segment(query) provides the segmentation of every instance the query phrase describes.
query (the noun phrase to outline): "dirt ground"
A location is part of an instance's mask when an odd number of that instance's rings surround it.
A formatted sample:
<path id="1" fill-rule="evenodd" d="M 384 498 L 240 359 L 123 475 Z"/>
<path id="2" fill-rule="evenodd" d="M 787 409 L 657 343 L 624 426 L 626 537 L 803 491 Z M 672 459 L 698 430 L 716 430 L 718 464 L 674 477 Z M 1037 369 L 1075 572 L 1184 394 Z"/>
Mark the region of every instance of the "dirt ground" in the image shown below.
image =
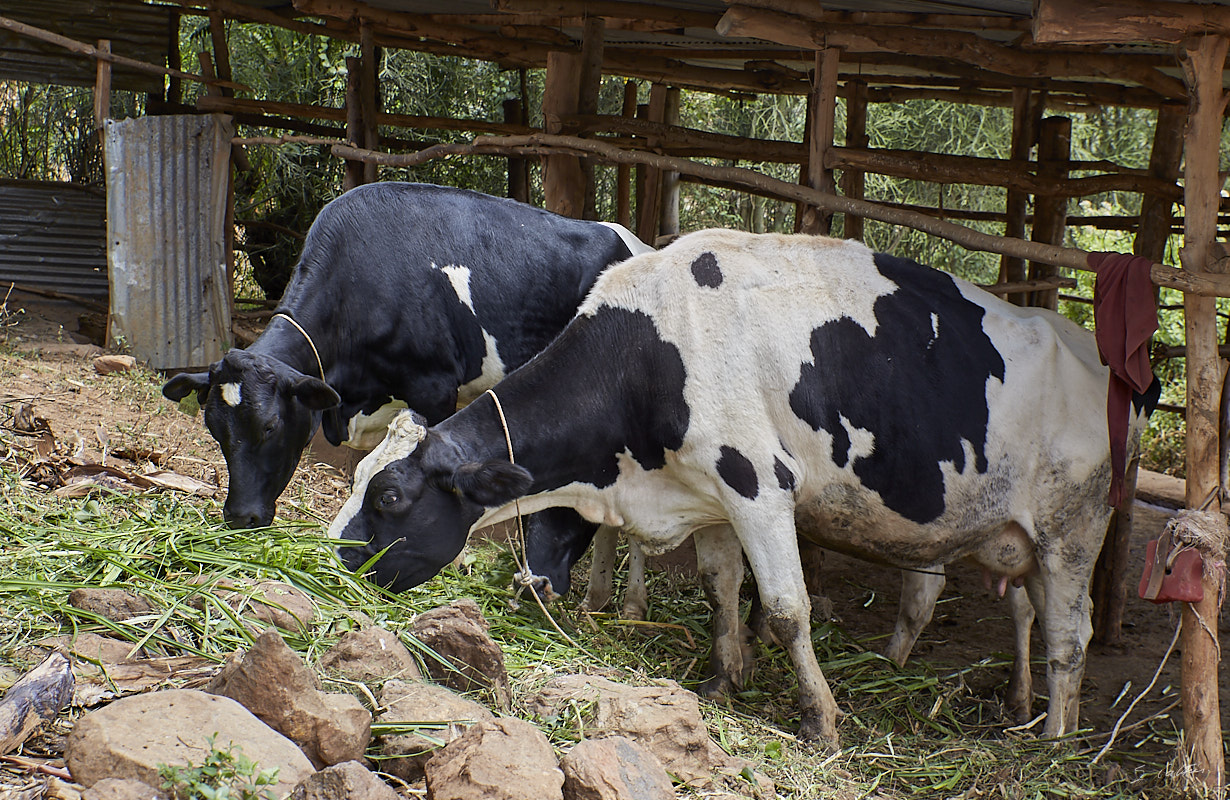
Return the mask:
<path id="1" fill-rule="evenodd" d="M 151 469 L 151 464 L 217 485 L 220 503 L 226 476 L 220 452 L 200 421 L 182 414 L 158 395 L 154 376 L 132 378 L 147 383 L 145 400 L 134 402 L 132 390 L 118 391 L 120 376 L 98 376 L 91 364 L 99 349 L 76 341 L 76 317 L 82 310 L 69 304 L 14 296 L 0 312 L 0 335 L 9 345 L 0 349 L 0 426 L 11 429 L 16 407 L 31 403 L 35 415 L 45 418 L 58 438 L 74 442 L 78 459 L 98 461 L 107 453 L 111 463 L 133 472 Z M 1083 689 L 1081 724 L 1100 731 L 1110 731 L 1132 698 L 1148 684 L 1170 642 L 1177 623 L 1177 608 L 1140 601 L 1135 592 L 1146 540 L 1156 537 L 1182 499 L 1182 483 L 1145 473 L 1137 503 L 1132 548 L 1132 578 L 1121 647 L 1091 646 Z M 912 655 L 941 669 L 958 668 L 1001 653 L 1003 665 L 978 672 L 986 686 L 970 686 L 973 691 L 1001 697 L 1013 648 L 1008 606 L 985 591 L 979 572 L 959 564 L 950 567 L 948 582 L 931 625 L 925 630 Z M 830 554 L 824 572 L 827 591 L 844 629 L 872 647 L 882 647 L 896 613 L 899 573 Z M 288 517 L 310 512 L 329 519 L 346 496 L 345 458 L 328 449 L 306 458 L 278 510 Z M 1155 727 L 1168 731 L 1179 725 L 1178 699 L 1180 655 L 1173 653 L 1153 690 L 1127 720 L 1128 724 L 1165 711 Z M 1044 694 L 1044 647 L 1034 626 L 1035 691 Z M 149 457 L 130 462 L 113 454 L 127 447 Z M 1123 748 L 1143 738 L 1144 727 L 1122 735 Z M 1144 751 L 1161 752 L 1161 736 L 1143 744 Z M 1223 672 L 1221 687 L 1223 715 L 1227 704 L 1227 680 Z M 1036 701 L 1035 713 L 1045 709 L 1043 700 Z"/>

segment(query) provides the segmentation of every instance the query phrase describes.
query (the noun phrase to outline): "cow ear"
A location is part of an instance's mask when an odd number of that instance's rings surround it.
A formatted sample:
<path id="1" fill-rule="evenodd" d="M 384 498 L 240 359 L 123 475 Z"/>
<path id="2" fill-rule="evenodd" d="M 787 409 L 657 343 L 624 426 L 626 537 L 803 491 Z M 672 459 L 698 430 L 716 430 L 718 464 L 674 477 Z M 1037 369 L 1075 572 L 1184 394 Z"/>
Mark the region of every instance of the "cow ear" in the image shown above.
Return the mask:
<path id="1" fill-rule="evenodd" d="M 209 373 L 181 373 L 168 380 L 162 388 L 162 394 L 168 399 L 175 402 L 182 401 L 191 391 L 197 391 L 202 402 L 208 393 L 210 385 Z"/>
<path id="2" fill-rule="evenodd" d="M 291 394 L 298 399 L 311 410 L 320 411 L 338 406 L 340 402 L 340 396 L 335 390 L 322 380 L 306 376 L 295 381 L 291 387 Z"/>
<path id="3" fill-rule="evenodd" d="M 523 467 L 502 460 L 462 464 L 452 474 L 452 487 L 468 500 L 485 507 L 494 507 L 503 505 L 524 495 L 529 489 L 532 483 L 532 475 Z"/>

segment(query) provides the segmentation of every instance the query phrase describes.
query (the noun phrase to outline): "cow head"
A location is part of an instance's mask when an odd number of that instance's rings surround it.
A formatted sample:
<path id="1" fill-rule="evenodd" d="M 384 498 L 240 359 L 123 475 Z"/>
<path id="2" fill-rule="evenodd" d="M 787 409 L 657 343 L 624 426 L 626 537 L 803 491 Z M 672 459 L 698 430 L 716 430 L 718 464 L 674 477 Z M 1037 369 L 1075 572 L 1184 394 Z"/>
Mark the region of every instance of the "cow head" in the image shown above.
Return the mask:
<path id="1" fill-rule="evenodd" d="M 277 498 L 289 483 L 300 456 L 320 421 L 321 411 L 339 404 L 339 395 L 322 380 L 308 376 L 275 359 L 241 350 L 231 350 L 206 373 L 186 373 L 175 376 L 163 386 L 163 396 L 178 402 L 195 390 L 204 410 L 205 424 L 222 449 L 229 475 L 229 488 L 223 516 L 231 528 L 249 528 L 269 525 L 273 520 Z"/>
<path id="2" fill-rule="evenodd" d="M 330 536 L 355 542 L 338 547 L 340 556 L 348 568 L 356 571 L 378 554 L 367 577 L 393 591 L 403 591 L 429 580 L 456 557 L 464 547 L 469 530 L 487 508 L 503 505 L 524 494 L 532 482 L 528 471 L 505 460 L 475 462 L 467 461 L 449 435 L 425 428 L 413 412 L 403 411 L 394 419 L 384 442 L 357 467 L 353 493 L 331 525 Z"/>

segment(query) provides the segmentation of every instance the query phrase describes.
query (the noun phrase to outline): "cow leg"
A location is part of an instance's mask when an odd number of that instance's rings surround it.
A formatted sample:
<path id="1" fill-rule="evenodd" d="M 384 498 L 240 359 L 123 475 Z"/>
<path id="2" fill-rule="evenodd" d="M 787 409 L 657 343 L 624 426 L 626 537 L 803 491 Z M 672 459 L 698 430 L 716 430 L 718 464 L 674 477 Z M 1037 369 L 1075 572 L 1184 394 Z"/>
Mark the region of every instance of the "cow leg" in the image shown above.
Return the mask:
<path id="1" fill-rule="evenodd" d="M 1025 589 L 1011 585 L 1006 592 L 1013 620 L 1015 636 L 1015 652 L 1012 672 L 1006 694 L 1006 707 L 1012 718 L 1019 723 L 1024 723 L 1032 719 L 1032 707 L 1034 698 L 1030 660 L 1031 656 L 1031 635 L 1035 614 L 1035 609 Z"/>
<path id="2" fill-rule="evenodd" d="M 646 559 L 644 552 L 636 541 L 629 539 L 629 562 L 627 586 L 621 614 L 624 619 L 635 620 L 645 620 L 647 616 Z"/>
<path id="3" fill-rule="evenodd" d="M 932 620 L 935 604 L 946 583 L 942 565 L 926 573 L 902 569 L 902 588 L 899 603 L 899 610 L 893 634 L 885 651 L 885 656 L 901 666 L 906 662 L 922 630 Z"/>
<path id="4" fill-rule="evenodd" d="M 615 561 L 618 529 L 603 525 L 596 532 L 593 540 L 590 576 L 586 596 L 581 605 L 582 610 L 592 612 L 602 611 L 610 601 L 612 594 L 612 584 Z"/>
<path id="5" fill-rule="evenodd" d="M 746 523 L 736 523 L 735 527 L 755 578 L 769 628 L 774 636 L 789 652 L 798 679 L 801 722 L 799 736 L 804 739 L 819 740 L 832 747 L 837 745 L 836 720 L 837 708 L 830 689 L 819 666 L 811 639 L 810 604 L 802 570 L 793 519 L 793 509 L 788 506 L 775 513 L 770 509 L 756 509 L 755 514 L 749 513 Z"/>
<path id="6" fill-rule="evenodd" d="M 696 549 L 699 580 L 713 609 L 713 637 L 708 669 L 709 676 L 702 685 L 701 693 L 708 697 L 722 697 L 742 687 L 745 673 L 744 644 L 747 637 L 739 613 L 739 591 L 743 576 L 742 548 L 729 525 L 718 525 L 700 529 L 693 534 Z"/>
<path id="7" fill-rule="evenodd" d="M 1055 737 L 1074 731 L 1078 724 L 1080 687 L 1084 668 L 1087 645 L 1092 635 L 1091 602 L 1088 592 L 1093 563 L 1098 554 L 1096 538 L 1092 548 L 1084 548 L 1071 536 L 1060 553 L 1039 554 L 1042 589 L 1045 595 L 1044 608 L 1040 609 L 1047 653 L 1047 681 L 1049 697 L 1044 736 Z M 1105 531 L 1105 517 L 1100 520 L 1101 530 Z"/>

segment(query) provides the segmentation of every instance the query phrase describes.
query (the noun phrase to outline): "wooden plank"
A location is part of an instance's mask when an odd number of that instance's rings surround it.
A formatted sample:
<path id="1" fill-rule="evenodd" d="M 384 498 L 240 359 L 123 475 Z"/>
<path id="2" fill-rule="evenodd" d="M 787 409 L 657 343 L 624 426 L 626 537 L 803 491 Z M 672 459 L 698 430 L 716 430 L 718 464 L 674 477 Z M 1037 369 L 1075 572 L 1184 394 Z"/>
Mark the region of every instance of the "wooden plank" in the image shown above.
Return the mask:
<path id="1" fill-rule="evenodd" d="M 1067 179 L 1071 137 L 1071 119 L 1056 116 L 1043 119 L 1039 130 L 1037 171 L 1039 179 L 1061 182 Z M 1061 195 L 1043 195 L 1035 198 L 1034 222 L 1031 234 L 1031 240 L 1056 245 L 1062 244 L 1066 225 L 1068 197 Z M 1033 292 L 1029 305 L 1057 310 L 1057 293 L 1053 289 Z M 1057 274 L 1055 266 L 1040 262 L 1030 262 L 1027 276 L 1032 280 L 1044 280 Z"/>
<path id="2" fill-rule="evenodd" d="M 578 114 L 597 114 L 601 85 L 604 47 L 605 27 L 604 18 L 597 16 L 585 18 L 582 34 L 581 58 L 577 106 Z M 583 219 L 598 220 L 596 183 L 594 175 L 596 164 L 592 159 L 582 159 L 581 164 L 584 187 L 584 202 Z"/>
<path id="3" fill-rule="evenodd" d="M 618 223 L 631 230 L 632 226 L 631 205 L 631 165 L 619 165 L 617 169 L 616 190 L 617 194 L 616 203 L 616 219 Z M 623 117 L 635 121 L 637 105 L 638 85 L 634 79 L 625 80 L 622 110 Z"/>
<path id="4" fill-rule="evenodd" d="M 377 72 L 378 51 L 374 42 L 374 34 L 371 24 L 363 23 L 360 28 L 360 78 L 359 82 L 360 118 L 363 146 L 370 149 L 377 148 L 379 136 L 377 123 L 379 112 L 379 90 Z M 378 166 L 374 164 L 364 164 L 363 183 L 370 183 L 378 180 Z"/>
<path id="5" fill-rule="evenodd" d="M 660 235 L 667 236 L 680 234 L 679 206 L 680 198 L 680 177 L 678 171 L 664 171 L 662 175 L 662 186 L 660 206 Z M 666 94 L 663 124 L 669 126 L 677 125 L 679 121 L 681 96 L 679 88 L 670 87 Z"/>
<path id="6" fill-rule="evenodd" d="M 661 197 L 663 169 L 648 165 L 643 171 L 643 187 L 638 204 L 637 236 L 644 242 L 651 245 L 655 244 L 660 228 Z M 660 83 L 656 83 L 651 86 L 647 116 L 650 122 L 660 123 L 664 122 L 666 105 L 667 85 Z"/>
<path id="7" fill-rule="evenodd" d="M 1163 0 L 1083 0 L 1077 3 L 1066 0 L 1035 0 L 1032 31 L 1035 43 L 1094 44 L 1149 42 L 1178 43 L 1192 34 L 1230 34 L 1230 8 L 1222 5 L 1170 2 Z"/>
<path id="8" fill-rule="evenodd" d="M 1185 143 L 1185 244 L 1181 256 L 1185 271 L 1199 276 L 1207 273 L 1222 253 L 1216 245 L 1216 219 L 1223 179 L 1219 172 L 1219 145 L 1226 99 L 1221 86 L 1229 41 L 1224 37 L 1207 36 L 1187 41 L 1180 51 L 1182 66 L 1191 97 Z M 1225 785 L 1225 764 L 1219 708 L 1219 645 L 1217 640 L 1220 593 L 1223 587 L 1223 570 L 1208 570 L 1203 579 L 1204 598 L 1199 604 L 1183 603 L 1181 650 L 1181 694 L 1184 728 L 1184 753 L 1197 778 L 1215 796 L 1221 796 Z M 1220 503 L 1216 496 L 1219 481 L 1218 410 L 1222 377 L 1215 303 L 1211 298 L 1188 295 L 1184 297 L 1187 358 L 1186 502 L 1189 508 L 1202 508 L 1208 495 L 1214 494 L 1210 510 L 1219 511 Z"/>
<path id="9" fill-rule="evenodd" d="M 833 170 L 827 165 L 827 156 L 834 146 L 833 140 L 836 110 L 838 79 L 838 65 L 841 54 L 840 50 L 830 47 L 816 51 L 813 91 L 814 103 L 808 152 L 807 186 L 827 194 L 833 194 L 835 189 Z M 826 235 L 830 232 L 832 215 L 814 207 L 808 207 L 803 214 L 801 232 L 816 235 Z"/>
<path id="10" fill-rule="evenodd" d="M 846 109 L 847 122 L 846 135 L 846 146 L 854 148 L 869 148 L 869 138 L 866 131 L 868 86 L 865 81 L 851 80 L 846 83 L 847 92 Z M 864 199 L 865 173 L 859 170 L 849 169 L 843 171 L 841 184 L 843 195 L 855 199 Z M 864 219 L 858 215 L 846 214 L 843 223 L 843 238 L 862 240 L 864 235 Z"/>
<path id="11" fill-rule="evenodd" d="M 1010 160 L 1023 167 L 1028 167 L 1032 145 L 1036 139 L 1046 95 L 1036 94 L 1027 88 L 1020 87 L 1013 90 L 1013 129 Z M 1029 193 L 1022 190 L 1009 188 L 1006 199 L 1004 236 L 1019 238 L 1024 238 L 1028 211 Z M 1022 259 L 1006 256 L 1001 256 L 999 282 L 1008 283 L 1024 280 L 1026 276 L 1026 266 Z M 1027 303 L 1028 297 L 1025 293 L 1015 293 L 1004 296 L 1007 301 L 1022 306 Z"/>
<path id="12" fill-rule="evenodd" d="M 361 101 L 361 70 L 362 58 L 351 56 L 346 58 L 347 76 L 345 102 L 346 138 L 357 146 L 362 147 L 365 137 L 362 120 Z M 343 190 L 348 191 L 364 183 L 365 169 L 364 161 L 350 160 L 346 162 L 343 180 Z"/>
<path id="13" fill-rule="evenodd" d="M 643 2 L 623 2 L 619 0 L 493 0 L 493 7 L 504 11 L 588 17 L 593 16 L 661 21 L 684 27 L 714 28 L 721 15 L 714 13 L 674 8 L 665 5 Z"/>
<path id="14" fill-rule="evenodd" d="M 581 60 L 579 55 L 557 51 L 549 54 L 542 105 L 544 128 L 549 133 L 561 130 L 560 115 L 577 113 Z M 584 179 L 578 158 L 574 155 L 551 155 L 543 161 L 543 183 L 546 209 L 562 215 L 580 219 L 584 208 Z"/>
<path id="15" fill-rule="evenodd" d="M 512 156 L 507 159 L 507 196 L 524 203 L 529 203 L 529 182 L 528 161 L 523 158 Z M 520 98 L 508 98 L 503 101 L 504 122 L 518 124 L 522 122 L 522 104 Z"/>
<path id="16" fill-rule="evenodd" d="M 1186 108 L 1168 105 L 1159 109 L 1156 122 L 1149 166 L 1149 171 L 1153 178 L 1172 182 L 1177 180 L 1181 168 L 1183 148 L 1183 136 L 1186 117 Z M 1174 199 L 1145 192 L 1142 198 L 1140 218 L 1133 250 L 1135 254 L 1145 256 L 1156 263 L 1163 260 L 1173 224 Z"/>
<path id="17" fill-rule="evenodd" d="M 111 71 L 110 63 L 100 58 L 96 63 L 96 79 L 93 102 L 95 130 L 100 132 L 104 127 L 110 113 Z M 107 39 L 100 39 L 97 46 L 100 52 L 109 53 L 111 49 L 111 42 Z"/>

